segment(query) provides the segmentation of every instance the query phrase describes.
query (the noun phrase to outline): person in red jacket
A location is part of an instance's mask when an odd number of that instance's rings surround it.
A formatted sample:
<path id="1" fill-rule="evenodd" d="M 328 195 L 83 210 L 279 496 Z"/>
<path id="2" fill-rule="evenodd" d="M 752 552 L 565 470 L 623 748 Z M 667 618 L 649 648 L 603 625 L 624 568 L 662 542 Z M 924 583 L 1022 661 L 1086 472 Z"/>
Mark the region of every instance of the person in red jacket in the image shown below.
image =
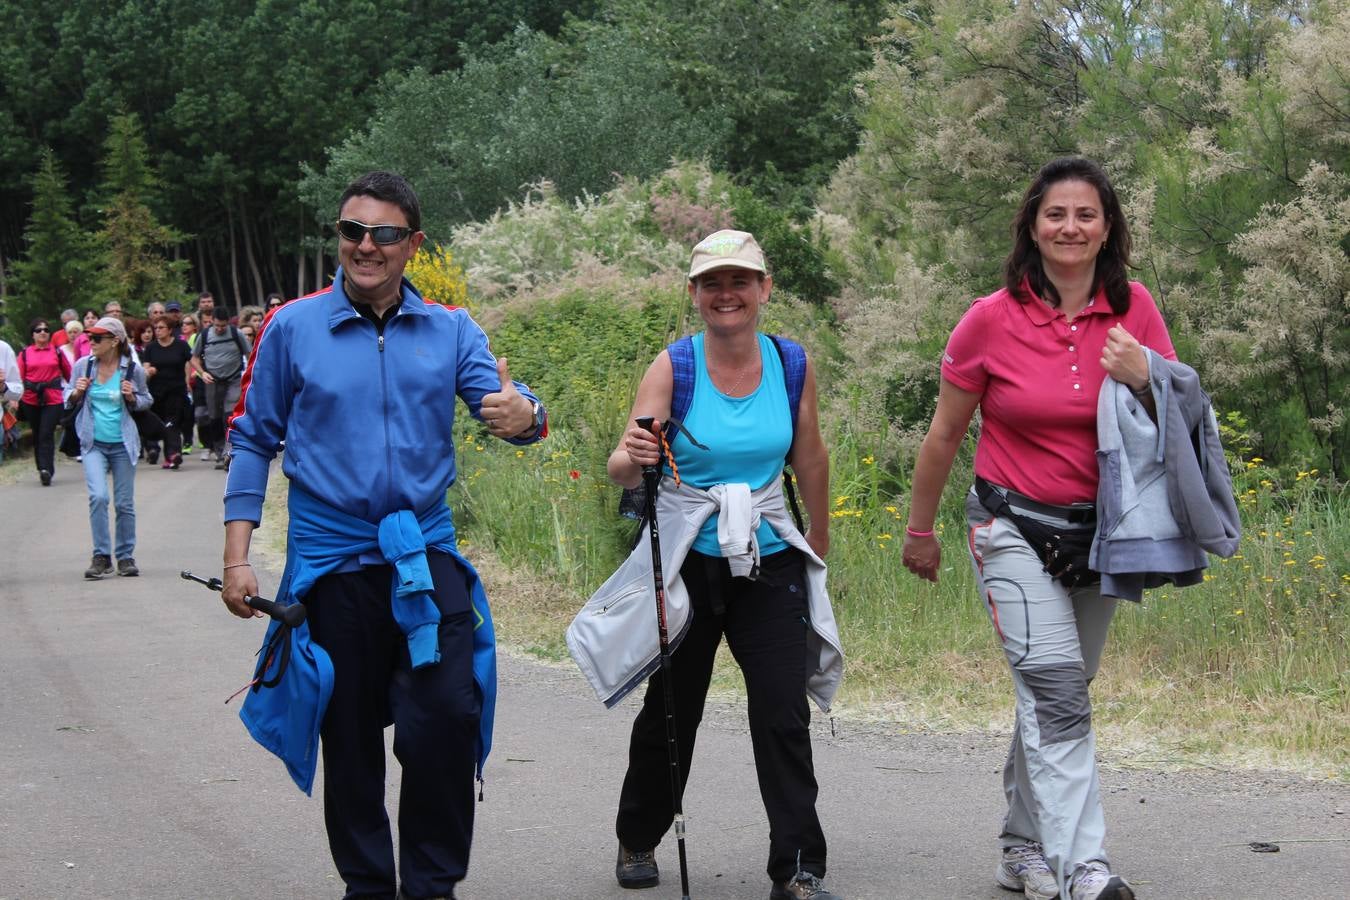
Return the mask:
<path id="1" fill-rule="evenodd" d="M 20 403 L 23 413 L 22 418 L 29 423 L 34 435 L 35 460 L 41 482 L 45 486 L 51 485 L 54 469 L 55 429 L 61 417 L 63 406 L 63 381 L 70 378 L 72 369 L 69 360 L 51 343 L 52 330 L 47 320 L 40 318 L 32 321 L 29 328 L 33 341 L 18 354 L 18 366 L 24 390 Z"/>

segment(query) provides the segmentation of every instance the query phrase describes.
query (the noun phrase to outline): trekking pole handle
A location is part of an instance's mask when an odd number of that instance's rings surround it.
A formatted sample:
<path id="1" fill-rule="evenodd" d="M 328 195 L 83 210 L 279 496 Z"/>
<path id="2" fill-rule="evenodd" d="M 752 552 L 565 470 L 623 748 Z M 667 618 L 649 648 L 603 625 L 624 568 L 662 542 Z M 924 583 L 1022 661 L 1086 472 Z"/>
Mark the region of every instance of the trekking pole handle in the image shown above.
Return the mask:
<path id="1" fill-rule="evenodd" d="M 654 427 L 655 417 L 651 416 L 638 416 L 634 420 L 640 429 L 656 434 Z M 648 476 L 655 472 L 659 472 L 660 466 L 659 460 L 655 466 L 642 466 L 644 476 Z M 658 434 L 658 449 L 660 439 Z"/>
<path id="2" fill-rule="evenodd" d="M 268 616 L 292 628 L 297 627 L 306 620 L 306 610 L 303 604 L 299 603 L 284 606 L 266 598 L 247 595 L 243 599 L 249 607 L 262 612 Z M 182 570 L 179 575 L 182 579 L 192 581 L 218 592 L 223 591 L 223 583 L 221 579 L 213 577 L 208 579 L 197 576 L 188 570 Z"/>

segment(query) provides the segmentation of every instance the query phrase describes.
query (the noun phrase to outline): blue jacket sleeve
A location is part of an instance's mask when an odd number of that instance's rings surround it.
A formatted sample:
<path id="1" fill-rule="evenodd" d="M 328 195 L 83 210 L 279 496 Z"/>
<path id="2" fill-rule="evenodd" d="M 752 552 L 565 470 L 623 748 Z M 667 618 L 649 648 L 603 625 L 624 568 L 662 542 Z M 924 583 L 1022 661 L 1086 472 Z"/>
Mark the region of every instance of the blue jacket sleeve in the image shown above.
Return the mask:
<path id="1" fill-rule="evenodd" d="M 467 406 L 471 415 L 481 421 L 481 401 L 486 394 L 498 391 L 502 388 L 496 367 L 497 359 L 490 351 L 486 334 L 478 324 L 463 310 L 456 310 L 455 315 L 463 317 L 457 332 L 457 354 L 458 366 L 455 376 L 456 392 Z M 539 441 L 547 432 L 546 426 L 532 437 L 525 439 L 507 439 L 510 444 L 525 445 Z M 526 384 L 513 380 L 513 384 L 520 393 L 533 402 L 541 402 Z"/>
<path id="2" fill-rule="evenodd" d="M 230 424 L 231 460 L 224 499 L 225 521 L 242 520 L 260 523 L 270 463 L 284 441 L 294 393 L 294 387 L 285 324 L 274 316 L 258 337 L 255 351 L 250 358 L 242 378 L 240 400 Z"/>

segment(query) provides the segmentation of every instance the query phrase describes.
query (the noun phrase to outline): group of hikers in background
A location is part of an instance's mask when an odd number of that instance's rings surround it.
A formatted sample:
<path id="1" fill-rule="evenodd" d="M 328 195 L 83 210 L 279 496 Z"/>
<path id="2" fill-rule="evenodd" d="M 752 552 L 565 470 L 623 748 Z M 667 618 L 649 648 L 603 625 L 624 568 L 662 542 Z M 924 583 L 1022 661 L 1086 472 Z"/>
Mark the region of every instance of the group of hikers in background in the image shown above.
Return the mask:
<path id="1" fill-rule="evenodd" d="M 195 430 L 205 458 L 215 458 L 217 469 L 229 469 L 227 418 L 237 398 L 245 364 L 264 314 L 261 307 L 244 307 L 236 318 L 225 307 L 217 308 L 209 291 L 200 293 L 196 312 L 184 314 L 181 301 L 149 302 L 146 319 L 126 318 L 120 303 L 110 301 L 102 311 L 65 309 L 58 325 L 42 317 L 29 322 L 30 343 L 17 352 L 0 341 L 0 368 L 4 374 L 4 443 L 16 447 L 20 421 L 29 425 L 35 470 L 43 487 L 54 483 L 57 449 L 82 464 L 88 489 L 92 556 L 84 577 L 95 579 L 114 571 L 128 577 L 140 573 L 135 561 L 135 471 L 140 460 L 172 471 L 181 467 L 184 455 L 192 453 Z M 280 293 L 268 296 L 268 309 L 283 305 Z M 115 512 L 115 538 L 109 534 L 109 504 Z"/>
<path id="2" fill-rule="evenodd" d="M 192 321 L 168 303 L 140 337 L 109 311 L 75 332 L 90 348 L 67 363 L 52 350 L 46 322 L 35 323 L 22 401 L 36 432 L 71 410 L 90 489 L 95 567 L 132 558 L 131 482 L 141 445 L 135 413 L 152 409 L 163 422 L 165 464 L 178 465 L 191 392 L 203 438 L 226 468 L 221 599 L 233 615 L 251 619 L 260 585 L 249 556 L 274 460 L 281 453 L 289 516 L 286 564 L 276 602 L 306 606 L 303 623 L 270 622 L 256 679 L 240 713 L 252 736 L 282 759 L 299 788 L 311 792 L 321 751 L 325 829 L 346 898 L 450 898 L 469 869 L 475 786 L 491 746 L 496 696 L 495 639 L 486 590 L 458 548 L 446 493 L 456 477 L 455 398 L 496 437 L 519 446 L 546 438 L 550 424 L 541 398 L 516 380 L 467 310 L 425 301 L 403 271 L 424 241 L 418 195 L 402 176 L 374 171 L 349 184 L 337 203 L 338 270 L 326 290 L 273 307 L 260 325 L 206 304 Z M 972 303 L 946 342 L 936 409 L 914 469 L 902 561 L 920 579 L 939 578 L 938 504 L 975 411 L 982 419 L 966 507 L 967 547 L 982 602 L 1008 663 L 1017 714 L 1002 781 L 1008 808 L 997 837 L 996 884 L 1035 900 L 1129 900 L 1135 891 L 1109 864 L 1088 692 L 1119 597 L 1138 599 L 1137 584 L 1189 583 L 1190 571 L 1141 552 L 1116 566 L 1088 549 L 1098 524 L 1104 420 L 1127 436 L 1116 464 L 1138 469 L 1130 437 L 1175 414 L 1187 376 L 1149 291 L 1129 278 L 1131 234 L 1111 181 L 1093 161 L 1076 157 L 1051 160 L 1031 180 L 1014 220 L 1003 286 Z M 752 752 L 769 827 L 766 869 L 771 900 L 832 900 L 812 752 L 809 700 L 827 712 L 844 672 L 844 646 L 826 590 L 829 537 L 829 453 L 820 428 L 815 364 L 793 339 L 760 332 L 760 312 L 773 296 L 773 271 L 753 233 L 724 228 L 693 245 L 685 286 L 703 328 L 660 352 L 643 375 L 607 472 L 615 484 L 634 489 L 655 466 L 660 547 L 641 544 L 574 619 L 567 636 L 574 660 L 608 706 L 647 681 L 617 799 L 615 879 L 626 889 L 658 885 L 657 848 L 677 820 L 718 647 L 724 637 L 745 678 Z M 385 805 L 385 727 L 391 723 L 402 773 L 397 854 Z M 112 472 L 119 514 L 116 547 L 95 521 L 95 484 Z M 1149 533 L 1181 533 L 1188 560 L 1208 549 L 1156 518 Z M 45 484 L 52 473 L 50 429 L 35 451 Z M 788 513 L 798 492 L 806 517 Z M 270 652 L 289 641 L 284 665 Z M 124 491 L 131 527 L 121 529 Z"/>

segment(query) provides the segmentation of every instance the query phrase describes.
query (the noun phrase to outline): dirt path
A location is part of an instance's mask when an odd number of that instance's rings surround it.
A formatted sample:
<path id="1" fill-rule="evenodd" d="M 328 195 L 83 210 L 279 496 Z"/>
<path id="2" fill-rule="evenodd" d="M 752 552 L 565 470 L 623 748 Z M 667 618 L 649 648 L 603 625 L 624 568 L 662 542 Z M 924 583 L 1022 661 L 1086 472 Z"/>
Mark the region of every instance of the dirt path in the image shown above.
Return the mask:
<path id="1" fill-rule="evenodd" d="M 221 473 L 193 458 L 180 473 L 140 467 L 137 488 L 140 579 L 82 580 L 89 553 L 86 495 L 78 466 L 62 463 L 54 487 L 43 489 L 29 472 L 0 488 L 4 565 L 0 585 L 0 900 L 64 898 L 337 898 L 343 893 L 326 851 L 320 801 L 298 793 L 278 762 L 252 743 L 225 698 L 248 678 L 263 624 L 228 617 L 215 596 L 177 578 L 182 567 L 213 573 L 219 562 Z M 659 848 L 664 883 L 652 892 L 624 892 L 612 881 L 613 817 L 634 703 L 606 712 L 572 668 L 547 666 L 504 652 L 496 739 L 478 815 L 471 875 L 459 895 L 476 900 L 553 896 L 648 900 L 680 896 L 674 842 Z M 824 719 L 816 722 L 820 807 L 830 845 L 830 885 L 848 898 L 1008 898 L 992 883 L 1004 739 L 980 735 L 912 735 L 844 722 L 834 737 Z M 1114 863 L 1147 898 L 1336 897 L 1350 884 L 1350 788 L 1267 773 L 1169 773 L 1107 768 L 1103 778 Z M 714 705 L 701 731 L 688 797 L 691 896 L 699 898 L 763 898 L 767 829 L 758 797 L 743 710 L 737 705 Z M 1251 841 L 1278 841 L 1280 853 L 1253 853 Z M 391 763 L 391 796 L 396 794 L 397 766 Z"/>

